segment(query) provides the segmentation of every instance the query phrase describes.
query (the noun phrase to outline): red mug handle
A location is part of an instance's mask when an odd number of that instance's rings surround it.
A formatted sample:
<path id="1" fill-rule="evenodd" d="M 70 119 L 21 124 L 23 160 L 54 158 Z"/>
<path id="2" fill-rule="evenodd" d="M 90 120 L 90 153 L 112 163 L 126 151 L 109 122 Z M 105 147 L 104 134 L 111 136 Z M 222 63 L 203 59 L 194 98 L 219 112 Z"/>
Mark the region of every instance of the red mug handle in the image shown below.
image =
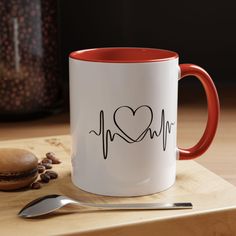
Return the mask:
<path id="1" fill-rule="evenodd" d="M 181 74 L 180 79 L 181 79 L 187 76 L 194 76 L 198 78 L 204 87 L 207 99 L 208 109 L 208 118 L 206 127 L 204 132 L 201 138 L 196 145 L 190 148 L 185 149 L 179 148 L 179 159 L 182 160 L 187 160 L 199 157 L 201 155 L 207 150 L 211 143 L 215 135 L 218 123 L 220 106 L 219 104 L 219 100 L 216 88 L 210 76 L 205 70 L 200 67 L 196 65 L 190 64 L 181 64 L 180 66 Z"/>

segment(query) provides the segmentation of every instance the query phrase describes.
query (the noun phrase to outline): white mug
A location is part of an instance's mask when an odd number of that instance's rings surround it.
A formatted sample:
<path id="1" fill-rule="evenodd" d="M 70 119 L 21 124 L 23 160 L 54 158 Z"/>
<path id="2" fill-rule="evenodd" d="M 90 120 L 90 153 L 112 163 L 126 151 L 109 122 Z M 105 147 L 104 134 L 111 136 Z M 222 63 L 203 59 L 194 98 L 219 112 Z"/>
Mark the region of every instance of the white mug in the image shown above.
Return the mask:
<path id="1" fill-rule="evenodd" d="M 199 156 L 206 151 L 213 139 L 217 128 L 219 109 L 219 101 L 215 87 L 209 75 L 200 67 L 190 64 L 178 65 L 178 54 L 167 50 L 144 48 L 97 48 L 72 52 L 69 59 L 70 75 L 70 104 L 72 147 L 72 182 L 81 189 L 92 193 L 113 196 L 137 196 L 151 194 L 165 190 L 174 184 L 176 175 L 176 159 L 191 159 Z M 201 139 L 194 147 L 187 149 L 180 149 L 176 145 L 178 80 L 188 75 L 194 75 L 201 81 L 206 92 L 208 104 L 208 120 L 205 131 Z"/>

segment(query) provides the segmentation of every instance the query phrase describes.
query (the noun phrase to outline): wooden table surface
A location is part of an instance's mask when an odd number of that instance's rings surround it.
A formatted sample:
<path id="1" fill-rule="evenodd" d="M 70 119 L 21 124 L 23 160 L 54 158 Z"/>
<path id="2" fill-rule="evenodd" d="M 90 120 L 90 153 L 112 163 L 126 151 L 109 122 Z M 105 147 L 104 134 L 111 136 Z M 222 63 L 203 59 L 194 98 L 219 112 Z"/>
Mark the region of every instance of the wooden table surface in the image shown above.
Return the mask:
<path id="1" fill-rule="evenodd" d="M 71 139 L 69 135 L 13 140 L 0 142 L 0 148 L 9 147 L 23 148 L 32 151 L 40 160 L 48 150 L 55 152 L 57 156 L 62 160 L 61 164 L 53 166 L 53 170 L 57 172 L 59 177 L 42 186 L 39 190 L 26 189 L 15 192 L 0 192 L 0 207 L 1 211 L 0 220 L 0 235 L 15 235 L 19 236 L 32 235 L 70 235 L 93 236 L 132 236 L 130 235 L 141 236 L 147 235 L 184 236 L 235 235 L 236 231 L 236 187 L 210 171 L 193 161 L 177 161 L 177 171 L 175 184 L 170 188 L 162 192 L 150 195 L 138 197 L 111 197 L 92 194 L 81 190 L 73 185 L 71 181 L 71 162 L 70 153 Z M 193 205 L 193 209 L 170 210 L 147 210 L 137 211 L 131 210 L 109 211 L 75 206 L 71 205 L 63 208 L 49 215 L 31 219 L 24 219 L 17 216 L 17 214 L 22 207 L 32 200 L 48 194 L 57 194 L 66 195 L 76 200 L 97 203 L 137 203 L 160 202 L 191 202 Z"/>
<path id="2" fill-rule="evenodd" d="M 81 225 L 86 228 L 80 228 L 81 231 L 91 229 L 91 227 L 106 227 L 107 224 L 113 227 L 116 223 L 120 226 L 126 222 L 137 222 L 124 228 L 111 228 L 111 231 L 106 231 L 108 235 L 120 235 L 119 232 L 125 235 L 142 235 L 150 235 L 156 231 L 165 233 L 165 235 L 172 235 L 173 231 L 181 233 L 175 235 L 235 235 L 236 226 L 232 220 L 236 218 L 236 189 L 219 178 L 205 171 L 200 167 L 187 162 L 180 163 L 180 168 L 185 168 L 186 173 L 196 175 L 200 173 L 202 184 L 199 185 L 193 181 L 188 186 L 197 186 L 193 188 L 198 192 L 192 196 L 205 196 L 207 200 L 204 204 L 201 199 L 195 198 L 190 199 L 197 207 L 193 213 L 193 217 L 188 217 L 188 221 L 183 217 L 173 220 L 162 221 L 152 212 L 146 212 L 142 214 L 142 217 L 138 217 L 136 213 L 120 213 L 120 217 L 117 222 L 117 216 L 108 213 L 104 213 L 105 221 L 101 218 L 99 218 L 97 213 L 78 215 L 80 221 L 89 223 Z M 219 126 L 215 139 L 209 150 L 201 157 L 196 161 L 234 185 L 236 185 L 236 111 L 235 107 L 226 107 L 221 108 L 221 114 Z M 69 134 L 69 113 L 64 113 L 35 120 L 22 122 L 0 123 L 0 141 L 27 138 Z M 204 129 L 207 117 L 206 106 L 180 106 L 178 113 L 178 145 L 181 147 L 188 147 L 195 144 L 201 136 Z M 31 231 L 29 225 L 18 221 L 15 214 L 17 209 L 39 193 L 33 192 L 31 196 L 26 192 L 17 197 L 13 194 L 7 197 L 1 193 L 2 202 L 9 199 L 13 200 L 4 204 L 5 208 L 4 216 L 1 221 L 1 228 L 6 230 L 5 235 L 15 231 L 10 226 L 4 228 L 2 224 L 8 224 L 15 220 L 15 224 L 23 230 Z M 48 234 L 57 234 L 61 232 L 69 232 L 66 225 L 71 225 L 72 229 L 76 230 L 78 226 L 74 217 L 65 215 L 51 220 L 49 225 L 46 224 L 49 229 Z M 33 231 L 36 236 L 42 228 L 42 235 L 45 229 L 45 221 L 34 221 Z M 206 208 L 206 204 L 214 209 L 226 209 L 210 214 L 212 210 L 208 211 L 209 215 L 204 213 L 199 215 L 199 211 L 204 212 Z M 181 179 L 177 179 L 177 188 L 182 189 L 187 185 L 181 183 Z M 91 235 L 105 235 L 103 231 L 97 234 L 96 231 L 90 231 Z M 63 227 L 60 222 L 61 218 L 65 221 L 65 231 L 61 231 Z M 168 196 L 173 196 L 173 192 L 169 195 L 167 190 L 163 196 Z M 207 189 L 212 190 L 212 195 L 207 194 Z M 12 142 L 0 142 L 2 146 Z M 59 223 L 58 232 L 53 231 Z M 11 211 L 7 204 L 14 206 Z M 205 182 L 209 183 L 211 181 L 211 185 L 204 185 Z M 174 192 L 176 187 L 169 190 Z M 50 228 L 51 223 L 56 224 Z M 166 233 L 169 228 L 171 229 L 168 234 Z M 42 190 L 47 191 L 47 187 Z M 163 216 L 168 213 L 163 212 Z M 21 141 L 18 145 L 22 145 Z M 140 221 L 146 222 L 145 224 Z"/>
<path id="3" fill-rule="evenodd" d="M 204 166 L 222 177 L 236 186 L 236 108 L 233 106 L 222 106 L 220 121 L 217 133 L 213 143 L 208 151 L 201 157 L 195 160 Z M 4 123 L 0 123 L 0 140 L 6 140 L 26 138 L 58 135 L 69 134 L 69 116 L 68 112 L 63 114 L 59 114 L 31 121 L 18 122 Z M 207 117 L 206 107 L 204 105 L 198 106 L 192 106 L 180 106 L 178 112 L 178 145 L 181 147 L 188 147 L 195 144 L 202 134 L 203 130 L 204 130 Z"/>

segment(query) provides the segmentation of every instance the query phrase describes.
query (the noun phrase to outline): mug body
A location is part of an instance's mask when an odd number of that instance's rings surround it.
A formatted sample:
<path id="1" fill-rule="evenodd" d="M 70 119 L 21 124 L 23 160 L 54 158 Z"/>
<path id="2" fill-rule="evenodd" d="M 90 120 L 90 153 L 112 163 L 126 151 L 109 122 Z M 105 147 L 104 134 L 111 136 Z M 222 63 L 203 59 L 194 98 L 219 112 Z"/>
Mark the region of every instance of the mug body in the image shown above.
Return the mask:
<path id="1" fill-rule="evenodd" d="M 72 144 L 72 182 L 81 189 L 92 193 L 113 196 L 137 196 L 151 194 L 162 191 L 170 187 L 175 182 L 176 170 L 176 156 L 177 100 L 178 80 L 179 76 L 178 55 L 172 51 L 156 50 L 156 54 L 165 53 L 159 57 L 146 58 L 149 51 L 154 49 L 126 48 L 107 48 L 78 51 L 71 54 L 69 59 L 70 73 L 70 109 Z M 132 56 L 132 50 L 135 51 Z"/>

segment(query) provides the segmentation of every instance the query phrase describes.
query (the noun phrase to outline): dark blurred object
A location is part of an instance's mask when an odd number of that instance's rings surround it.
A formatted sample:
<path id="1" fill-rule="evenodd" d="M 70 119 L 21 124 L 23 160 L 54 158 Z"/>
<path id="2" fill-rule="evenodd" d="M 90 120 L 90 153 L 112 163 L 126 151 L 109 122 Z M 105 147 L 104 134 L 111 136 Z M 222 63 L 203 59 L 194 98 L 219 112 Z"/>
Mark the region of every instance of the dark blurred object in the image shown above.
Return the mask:
<path id="1" fill-rule="evenodd" d="M 61 91 L 61 85 L 59 73 L 59 52 L 58 29 L 58 10 L 57 1 L 53 0 L 0 0 L 0 120 L 4 119 L 8 120 L 35 117 L 54 112 L 59 109 L 62 96 Z"/>

